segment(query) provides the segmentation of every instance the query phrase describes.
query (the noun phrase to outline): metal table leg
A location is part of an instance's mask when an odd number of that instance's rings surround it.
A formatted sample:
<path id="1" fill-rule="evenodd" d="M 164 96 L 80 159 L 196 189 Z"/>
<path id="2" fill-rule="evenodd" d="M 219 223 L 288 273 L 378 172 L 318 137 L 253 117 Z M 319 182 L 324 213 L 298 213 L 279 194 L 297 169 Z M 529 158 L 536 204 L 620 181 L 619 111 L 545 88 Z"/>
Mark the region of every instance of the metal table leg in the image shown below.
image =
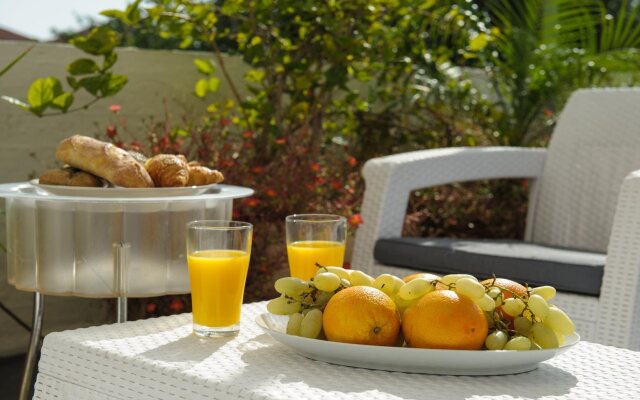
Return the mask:
<path id="1" fill-rule="evenodd" d="M 35 367 L 40 341 L 44 308 L 44 296 L 36 291 L 34 294 L 34 303 L 32 328 L 30 342 L 26 358 L 21 387 L 19 396 L 19 400 L 27 400 L 30 393 L 33 374 Z"/>

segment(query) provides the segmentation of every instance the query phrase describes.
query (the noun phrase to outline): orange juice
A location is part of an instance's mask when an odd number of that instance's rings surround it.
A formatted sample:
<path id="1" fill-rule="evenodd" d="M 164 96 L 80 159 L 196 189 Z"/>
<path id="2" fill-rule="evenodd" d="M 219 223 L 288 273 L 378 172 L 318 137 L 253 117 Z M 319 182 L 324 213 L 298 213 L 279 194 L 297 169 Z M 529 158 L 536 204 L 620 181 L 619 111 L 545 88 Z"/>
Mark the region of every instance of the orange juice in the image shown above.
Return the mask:
<path id="1" fill-rule="evenodd" d="M 247 252 L 236 250 L 203 250 L 188 255 L 188 267 L 190 276 L 193 318 L 194 323 L 200 325 L 208 327 L 225 327 L 234 325 L 240 322 L 240 316 L 245 282 L 248 270 L 250 256 Z"/>
<path id="2" fill-rule="evenodd" d="M 342 266 L 344 257 L 345 249 L 344 243 L 329 241 L 317 241 L 298 241 L 287 244 L 287 250 L 291 276 L 307 280 L 311 279 L 315 274 L 317 270 L 316 263 L 325 266 Z"/>

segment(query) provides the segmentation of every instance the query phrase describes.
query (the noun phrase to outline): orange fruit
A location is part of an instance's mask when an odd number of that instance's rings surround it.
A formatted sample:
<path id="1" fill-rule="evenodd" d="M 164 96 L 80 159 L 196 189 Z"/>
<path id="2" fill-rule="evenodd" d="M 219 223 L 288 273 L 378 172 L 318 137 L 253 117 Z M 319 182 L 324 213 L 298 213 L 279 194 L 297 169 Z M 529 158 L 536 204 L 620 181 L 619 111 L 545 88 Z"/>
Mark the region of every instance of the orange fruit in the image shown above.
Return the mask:
<path id="1" fill-rule="evenodd" d="M 333 296 L 326 305 L 323 315 L 323 327 L 326 338 L 330 341 L 359 344 L 392 346 L 396 344 L 401 324 L 399 312 L 395 304 L 389 296 L 376 288 L 365 286 L 354 286 L 342 290 Z"/>
<path id="2" fill-rule="evenodd" d="M 424 296 L 416 303 L 407 309 L 403 315 L 402 328 L 404 337 L 409 347 L 448 349 L 457 349 L 476 350 L 481 349 L 488 333 L 488 324 L 483 312 L 473 301 L 464 295 L 460 295 L 450 290 L 438 290 L 429 293 Z"/>
<path id="3" fill-rule="evenodd" d="M 424 278 L 428 280 L 436 280 L 440 278 L 440 276 L 435 274 L 429 273 L 417 273 L 406 276 L 401 279 L 406 283 L 416 278 Z"/>
<path id="4" fill-rule="evenodd" d="M 513 297 L 512 292 L 522 297 L 526 295 L 527 291 L 526 287 L 512 280 L 504 278 L 496 278 L 494 281 L 493 277 L 479 282 L 486 287 L 495 286 L 500 288 L 503 296 L 503 300 Z M 500 312 L 501 316 L 509 322 L 512 322 L 514 318 L 506 313 L 502 309 L 502 305 L 496 309 Z"/>

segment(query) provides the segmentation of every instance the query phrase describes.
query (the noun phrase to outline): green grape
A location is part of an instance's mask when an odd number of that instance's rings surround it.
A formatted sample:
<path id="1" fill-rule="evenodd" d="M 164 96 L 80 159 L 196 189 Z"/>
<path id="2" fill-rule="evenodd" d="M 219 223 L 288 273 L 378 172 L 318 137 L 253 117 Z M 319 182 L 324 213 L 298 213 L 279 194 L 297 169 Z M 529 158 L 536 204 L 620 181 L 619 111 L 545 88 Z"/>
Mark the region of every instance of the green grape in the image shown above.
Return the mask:
<path id="1" fill-rule="evenodd" d="M 288 296 L 293 298 L 297 298 L 304 290 L 308 288 L 307 282 L 301 279 L 293 277 L 284 277 L 277 280 L 274 285 L 275 290 L 280 294 L 284 294 Z"/>
<path id="2" fill-rule="evenodd" d="M 300 327 L 300 336 L 314 339 L 318 338 L 322 330 L 322 311 L 318 309 L 312 309 L 305 315 L 301 322 Z"/>
<path id="3" fill-rule="evenodd" d="M 491 298 L 496 299 L 502 294 L 502 291 L 497 287 L 491 287 L 488 291 L 487 293 Z"/>
<path id="4" fill-rule="evenodd" d="M 525 317 L 523 317 L 519 316 L 514 319 L 514 327 L 516 331 L 519 335 L 526 336 L 528 336 L 529 333 L 532 325 L 531 321 Z"/>
<path id="5" fill-rule="evenodd" d="M 313 283 L 316 288 L 323 291 L 328 292 L 332 292 L 339 288 L 341 283 L 341 278 L 337 275 L 333 273 L 329 272 L 318 272 L 313 279 Z"/>
<path id="6" fill-rule="evenodd" d="M 300 312 L 301 308 L 301 302 L 291 299 L 285 297 L 285 295 L 283 295 L 279 297 L 271 300 L 267 303 L 267 309 L 270 313 L 278 315 L 288 315 Z"/>
<path id="7" fill-rule="evenodd" d="M 394 280 L 395 287 L 394 288 L 394 294 L 398 292 L 401 287 L 404 286 L 405 282 L 400 278 L 394 275 L 392 275 Z"/>
<path id="8" fill-rule="evenodd" d="M 542 348 L 541 346 L 534 341 L 532 339 L 530 350 L 541 350 Z"/>
<path id="9" fill-rule="evenodd" d="M 481 298 L 485 295 L 485 287 L 476 280 L 466 277 L 458 279 L 455 283 L 455 291 L 460 294 L 464 295 L 472 299 L 476 299 Z"/>
<path id="10" fill-rule="evenodd" d="M 523 311 L 525 307 L 524 303 L 521 299 L 515 298 L 510 298 L 505 300 L 502 307 L 504 311 L 511 316 L 515 316 L 520 315 Z"/>
<path id="11" fill-rule="evenodd" d="M 531 328 L 530 332 L 528 336 L 537 344 L 544 349 L 555 348 L 559 347 L 559 342 L 557 337 L 553 330 L 547 326 L 541 323 L 534 323 Z"/>
<path id="12" fill-rule="evenodd" d="M 486 336 L 485 345 L 488 350 L 502 350 L 506 344 L 508 340 L 508 336 L 505 332 L 500 330 L 497 330 Z"/>
<path id="13" fill-rule="evenodd" d="M 544 300 L 548 301 L 556 295 L 556 290 L 554 287 L 550 286 L 541 286 L 531 289 L 529 293 L 534 294 L 540 295 Z"/>
<path id="14" fill-rule="evenodd" d="M 529 350 L 531 347 L 531 341 L 529 338 L 522 336 L 515 336 L 506 343 L 504 347 L 505 350 Z"/>
<path id="15" fill-rule="evenodd" d="M 303 318 L 303 314 L 299 313 L 294 313 L 289 316 L 289 319 L 287 324 L 286 331 L 287 334 L 299 336 L 300 334 L 300 330 L 301 322 Z"/>
<path id="16" fill-rule="evenodd" d="M 349 276 L 352 271 L 344 269 L 345 268 L 334 266 L 328 266 L 326 267 L 320 268 L 319 271 L 323 271 L 326 269 L 327 272 L 329 272 L 333 273 L 339 277 L 348 280 Z"/>
<path id="17" fill-rule="evenodd" d="M 473 299 L 474 302 L 484 311 L 493 311 L 495 308 L 495 300 L 491 298 L 488 294 L 484 294 L 483 296 L 477 299 Z"/>
<path id="18" fill-rule="evenodd" d="M 540 320 L 544 320 L 547 315 L 548 315 L 549 311 L 549 306 L 545 299 L 541 296 L 537 294 L 530 295 L 527 303 L 528 307 L 535 316 Z"/>
<path id="19" fill-rule="evenodd" d="M 374 281 L 374 280 L 371 276 L 361 271 L 355 270 L 349 275 L 349 280 L 352 286 L 372 286 Z"/>
<path id="20" fill-rule="evenodd" d="M 420 298 L 419 297 L 411 300 L 406 300 L 402 298 L 397 294 L 392 297 L 392 298 L 397 307 L 401 314 L 412 305 L 417 302 Z"/>
<path id="21" fill-rule="evenodd" d="M 333 292 L 320 291 L 317 295 L 314 304 L 318 306 L 323 307 L 328 303 L 331 298 L 335 293 Z"/>
<path id="22" fill-rule="evenodd" d="M 386 294 L 391 297 L 395 294 L 396 283 L 393 275 L 389 274 L 381 274 L 375 279 L 373 283 L 373 287 L 377 288 Z"/>
<path id="23" fill-rule="evenodd" d="M 547 315 L 544 322 L 549 328 L 558 333 L 564 335 L 572 335 L 575 331 L 575 326 L 573 322 L 565 312 L 555 306 L 551 306 Z"/>
<path id="24" fill-rule="evenodd" d="M 344 278 L 341 278 L 341 286 L 344 288 L 351 287 L 351 284 L 349 280 Z"/>
<path id="25" fill-rule="evenodd" d="M 460 279 L 465 278 L 469 278 L 477 281 L 477 279 L 471 275 L 467 274 L 450 274 L 443 276 L 440 280 L 441 282 L 446 285 L 450 285 L 457 282 Z"/>
<path id="26" fill-rule="evenodd" d="M 405 300 L 411 300 L 419 298 L 426 294 L 435 290 L 434 286 L 432 285 L 430 281 L 424 278 L 415 278 L 401 287 L 398 292 L 399 297 Z"/>

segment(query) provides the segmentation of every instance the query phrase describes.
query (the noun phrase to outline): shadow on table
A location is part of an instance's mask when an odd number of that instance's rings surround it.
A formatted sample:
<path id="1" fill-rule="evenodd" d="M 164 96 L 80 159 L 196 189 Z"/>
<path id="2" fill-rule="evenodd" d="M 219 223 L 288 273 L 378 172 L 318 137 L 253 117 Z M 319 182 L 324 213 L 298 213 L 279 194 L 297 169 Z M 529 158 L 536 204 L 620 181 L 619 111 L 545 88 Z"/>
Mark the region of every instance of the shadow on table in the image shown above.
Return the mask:
<path id="1" fill-rule="evenodd" d="M 173 363 L 185 363 L 193 365 L 197 364 L 205 360 L 214 353 L 234 339 L 233 337 L 227 338 L 219 338 L 215 340 L 200 338 L 192 334 L 188 335 L 177 340 L 152 349 L 138 355 L 151 360 L 163 361 Z"/>
<path id="2" fill-rule="evenodd" d="M 470 398 L 474 396 L 498 396 L 502 395 L 518 398 L 535 398 L 567 395 L 579 382 L 573 374 L 543 362 L 538 369 L 527 373 L 498 376 L 456 376 L 434 375 L 387 372 L 336 365 L 318 361 L 310 361 L 282 344 L 274 344 L 269 336 L 265 334 L 255 338 L 251 341 L 273 345 L 254 348 L 243 355 L 242 359 L 246 364 L 246 370 L 242 375 L 252 377 L 252 383 L 258 387 L 276 380 L 286 385 L 299 383 L 326 393 L 337 392 L 353 395 L 368 392 L 380 392 L 404 398 L 444 397 L 450 400 Z"/>

